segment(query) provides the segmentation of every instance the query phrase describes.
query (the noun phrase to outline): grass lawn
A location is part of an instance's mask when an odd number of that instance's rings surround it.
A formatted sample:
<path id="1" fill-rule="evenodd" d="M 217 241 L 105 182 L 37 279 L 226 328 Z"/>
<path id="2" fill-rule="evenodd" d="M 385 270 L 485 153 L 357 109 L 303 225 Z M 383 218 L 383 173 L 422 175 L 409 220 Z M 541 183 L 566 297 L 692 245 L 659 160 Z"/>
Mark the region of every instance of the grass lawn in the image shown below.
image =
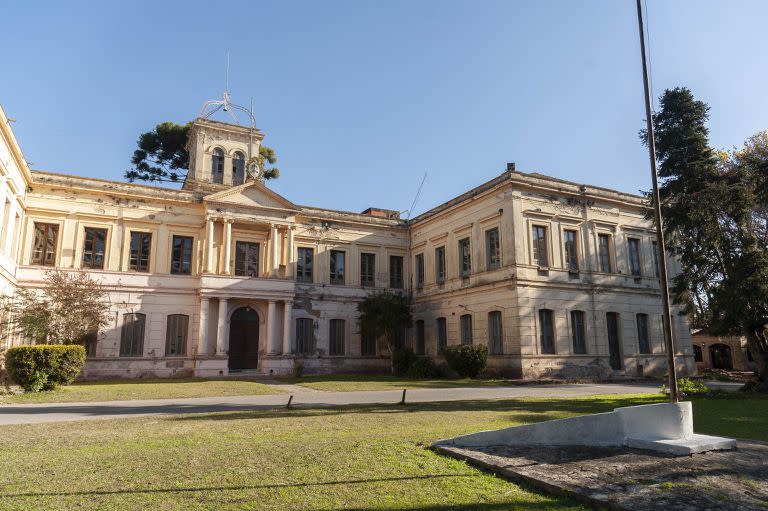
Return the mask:
<path id="1" fill-rule="evenodd" d="M 41 509 L 140 509 L 193 510 L 197 509 L 412 510 L 480 511 L 578 509 L 575 503 L 533 492 L 471 468 L 462 462 L 437 455 L 424 447 L 437 439 L 480 430 L 609 410 L 615 407 L 661 401 L 660 395 L 648 396 L 598 396 L 587 398 L 544 400 L 503 400 L 315 410 L 301 409 L 90 421 L 1 427 L 0 509 L 30 510 Z M 698 432 L 768 439 L 768 399 L 696 399 L 694 407 Z"/>
<path id="2" fill-rule="evenodd" d="M 36 403 L 59 402 L 101 401 L 116 400 L 180 398 L 268 394 L 281 393 L 278 388 L 249 380 L 189 378 L 185 379 L 165 379 L 119 380 L 76 383 L 51 392 L 31 393 L 0 396 L 0 403 L 27 404 Z"/>
<path id="3" fill-rule="evenodd" d="M 281 381 L 321 391 L 356 391 L 406 389 L 433 388 L 480 387 L 512 385 L 519 385 L 521 380 L 465 379 L 440 379 L 428 380 L 410 379 L 385 375 L 377 375 L 343 374 L 341 375 L 323 375 L 294 378 L 280 378 Z"/>

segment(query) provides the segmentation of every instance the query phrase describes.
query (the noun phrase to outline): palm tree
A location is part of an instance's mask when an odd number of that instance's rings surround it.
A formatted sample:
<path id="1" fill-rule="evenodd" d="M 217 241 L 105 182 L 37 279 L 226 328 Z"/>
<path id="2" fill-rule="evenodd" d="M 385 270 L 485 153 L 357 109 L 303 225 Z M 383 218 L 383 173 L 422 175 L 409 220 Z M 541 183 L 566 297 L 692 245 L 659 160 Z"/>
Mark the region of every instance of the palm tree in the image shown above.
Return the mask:
<path id="1" fill-rule="evenodd" d="M 357 308 L 360 315 L 362 330 L 378 339 L 382 338 L 390 354 L 390 368 L 394 375 L 394 363 L 395 341 L 397 332 L 412 325 L 412 315 L 409 300 L 405 295 L 384 291 L 367 296 L 363 301 L 359 303 Z"/>

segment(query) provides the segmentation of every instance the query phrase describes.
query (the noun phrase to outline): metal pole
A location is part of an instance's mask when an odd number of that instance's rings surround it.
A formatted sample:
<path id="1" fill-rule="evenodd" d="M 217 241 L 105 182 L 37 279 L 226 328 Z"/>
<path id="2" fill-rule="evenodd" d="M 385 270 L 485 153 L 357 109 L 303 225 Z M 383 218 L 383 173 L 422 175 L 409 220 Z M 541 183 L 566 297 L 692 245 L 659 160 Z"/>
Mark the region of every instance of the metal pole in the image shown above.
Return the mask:
<path id="1" fill-rule="evenodd" d="M 677 375 L 675 357 L 675 344 L 671 327 L 672 321 L 668 285 L 667 261 L 662 223 L 660 197 L 658 183 L 655 141 L 651 104 L 651 93 L 649 86 L 645 41 L 642 13 L 641 0 L 637 0 L 637 12 L 641 51 L 648 141 L 648 145 L 653 187 L 653 197 L 655 224 L 659 251 L 659 270 L 660 290 L 662 295 L 663 309 L 663 326 L 667 358 L 670 402 L 675 402 L 679 400 L 677 384 Z"/>

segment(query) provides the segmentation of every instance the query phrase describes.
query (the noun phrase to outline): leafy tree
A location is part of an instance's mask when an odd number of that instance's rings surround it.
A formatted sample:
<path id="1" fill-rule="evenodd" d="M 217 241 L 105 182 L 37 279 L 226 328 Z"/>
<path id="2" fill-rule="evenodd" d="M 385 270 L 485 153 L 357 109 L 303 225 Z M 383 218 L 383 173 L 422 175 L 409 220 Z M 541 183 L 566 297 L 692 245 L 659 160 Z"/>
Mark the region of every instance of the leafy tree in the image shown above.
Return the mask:
<path id="1" fill-rule="evenodd" d="M 676 88 L 664 92 L 660 99 L 661 110 L 654 115 L 657 157 L 659 163 L 660 195 L 667 247 L 678 259 L 682 270 L 673 280 L 672 293 L 675 301 L 684 306 L 694 325 L 722 335 L 746 335 L 750 349 L 758 362 L 759 387 L 768 388 L 768 340 L 765 329 L 768 319 L 768 217 L 768 151 L 760 137 L 751 139 L 743 150 L 731 153 L 715 152 L 709 147 L 707 123 L 709 106 L 695 99 L 688 88 Z M 641 137 L 646 142 L 646 134 L 641 132 Z"/>
<path id="2" fill-rule="evenodd" d="M 187 139 L 191 123 L 181 125 L 170 122 L 164 122 L 156 126 L 154 130 L 142 133 L 137 142 L 138 147 L 135 151 L 131 160 L 132 168 L 124 172 L 124 177 L 130 182 L 140 181 L 151 182 L 170 182 L 174 183 L 183 182 L 189 169 L 189 154 L 186 148 Z M 261 174 L 264 180 L 279 178 L 279 169 L 273 166 L 278 161 L 274 150 L 267 146 L 261 145 L 256 160 Z"/>
<path id="3" fill-rule="evenodd" d="M 19 288 L 13 298 L 6 298 L 0 306 L 0 310 L 10 317 L 11 332 L 20 335 L 35 344 L 84 344 L 86 339 L 109 324 L 110 316 L 107 295 L 102 286 L 84 272 L 67 272 L 52 270 L 45 273 L 45 286 L 40 290 Z"/>
<path id="4" fill-rule="evenodd" d="M 390 354 L 390 368 L 394 376 L 395 373 L 395 340 L 397 336 L 397 332 L 412 325 L 412 315 L 409 300 L 405 295 L 383 291 L 368 296 L 358 304 L 362 329 L 377 339 L 381 339 Z"/>

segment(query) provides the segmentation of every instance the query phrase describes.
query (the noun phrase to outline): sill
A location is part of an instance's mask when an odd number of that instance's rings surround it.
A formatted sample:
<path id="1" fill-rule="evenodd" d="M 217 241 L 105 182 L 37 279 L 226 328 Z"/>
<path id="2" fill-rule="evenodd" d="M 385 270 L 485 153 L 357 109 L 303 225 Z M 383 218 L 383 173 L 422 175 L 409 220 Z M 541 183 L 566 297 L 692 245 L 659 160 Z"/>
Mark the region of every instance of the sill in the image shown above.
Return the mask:
<path id="1" fill-rule="evenodd" d="M 537 270 L 537 274 L 540 276 L 549 276 L 549 270 L 545 268 L 539 267 Z"/>

